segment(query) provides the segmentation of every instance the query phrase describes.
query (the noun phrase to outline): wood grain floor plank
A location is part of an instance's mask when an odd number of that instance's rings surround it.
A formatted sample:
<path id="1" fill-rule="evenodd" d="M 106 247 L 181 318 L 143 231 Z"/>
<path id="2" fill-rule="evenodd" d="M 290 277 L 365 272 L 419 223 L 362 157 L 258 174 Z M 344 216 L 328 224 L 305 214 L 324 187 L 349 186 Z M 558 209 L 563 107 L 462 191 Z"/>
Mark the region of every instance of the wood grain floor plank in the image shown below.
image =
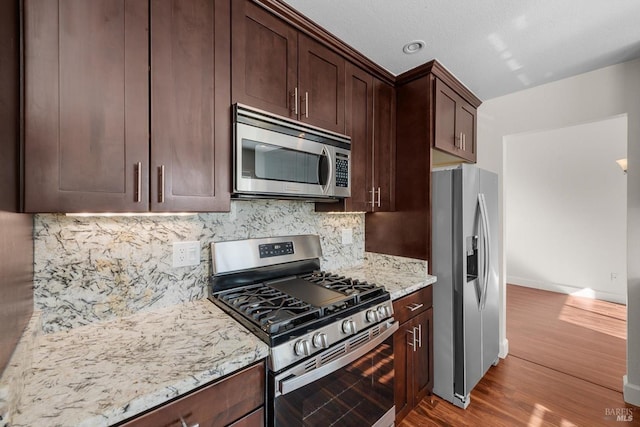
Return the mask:
<path id="1" fill-rule="evenodd" d="M 509 285 L 507 292 L 507 331 L 510 344 L 510 355 L 490 370 L 471 393 L 471 404 L 465 411 L 435 396 L 427 396 L 403 421 L 399 427 L 435 426 L 469 427 L 484 426 L 506 427 L 519 426 L 537 427 L 548 426 L 568 427 L 575 426 L 640 426 L 640 408 L 625 403 L 621 391 L 621 378 L 624 372 L 625 354 L 626 307 L 599 301 L 585 301 L 579 298 Z M 626 416 L 625 420 L 616 420 L 617 415 Z"/>
<path id="2" fill-rule="evenodd" d="M 626 371 L 626 306 L 622 305 L 512 285 L 507 285 L 507 336 L 510 346 L 510 354 L 611 389 L 622 392 L 622 378 Z"/>

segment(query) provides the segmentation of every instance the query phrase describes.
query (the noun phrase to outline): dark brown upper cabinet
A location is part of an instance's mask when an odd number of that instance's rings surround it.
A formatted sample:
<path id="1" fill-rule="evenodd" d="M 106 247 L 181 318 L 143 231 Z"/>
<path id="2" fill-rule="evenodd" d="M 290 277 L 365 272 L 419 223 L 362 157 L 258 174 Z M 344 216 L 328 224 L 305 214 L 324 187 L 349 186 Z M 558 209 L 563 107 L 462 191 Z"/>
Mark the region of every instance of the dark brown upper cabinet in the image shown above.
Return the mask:
<path id="1" fill-rule="evenodd" d="M 369 211 L 373 209 L 375 199 L 373 181 L 373 120 L 374 77 L 353 65 L 347 63 L 346 96 L 346 134 L 351 137 L 351 197 L 344 200 L 344 211 Z"/>
<path id="2" fill-rule="evenodd" d="M 29 212 L 70 212 L 91 210 L 100 211 L 123 210 L 135 212 L 148 210 L 149 131 L 148 72 L 148 2 L 144 0 L 114 1 L 24 0 L 25 48 L 25 210 Z"/>
<path id="3" fill-rule="evenodd" d="M 476 108 L 464 99 L 460 95 L 439 79 L 435 79 L 435 130 L 434 147 L 445 152 L 471 162 L 476 163 Z"/>
<path id="4" fill-rule="evenodd" d="M 316 211 L 372 212 L 393 210 L 395 203 L 395 92 L 392 86 L 383 82 L 351 63 L 346 63 L 346 70 L 345 133 L 351 137 L 351 197 L 334 204 L 316 203 Z"/>
<path id="5" fill-rule="evenodd" d="M 374 78 L 374 115 L 373 150 L 372 187 L 375 196 L 372 201 L 373 211 L 395 211 L 395 181 L 396 159 L 396 140 L 395 136 L 396 126 L 396 104 L 395 89 L 390 85 Z"/>
<path id="6" fill-rule="evenodd" d="M 395 208 L 393 212 L 367 215 L 365 219 L 365 250 L 393 255 L 427 260 L 431 259 L 431 170 L 434 165 L 454 164 L 466 161 L 475 161 L 476 149 L 476 135 L 475 111 L 482 102 L 441 65 L 434 60 L 399 76 L 395 87 L 396 101 L 395 193 Z M 470 151 L 450 149 L 455 155 L 441 149 L 437 140 L 440 135 L 450 134 L 449 142 L 453 145 L 456 133 L 466 133 L 466 146 Z"/>
<path id="7" fill-rule="evenodd" d="M 227 210 L 229 202 L 229 91 L 228 84 L 229 48 L 228 1 L 151 1 L 151 57 L 149 49 L 149 2 L 145 0 L 97 0 L 88 2 L 69 0 L 25 0 L 25 210 L 29 212 L 118 212 Z"/>
<path id="8" fill-rule="evenodd" d="M 345 62 L 344 58 L 273 15 L 264 9 L 248 1 L 232 1 L 232 103 L 238 102 L 268 111 L 283 116 L 293 118 L 321 128 L 341 133 L 345 133 Z"/>
<path id="9" fill-rule="evenodd" d="M 229 23 L 230 5 L 228 0 L 152 0 L 151 5 L 151 190 L 151 211 L 228 211 L 230 204 L 230 123 L 231 119 L 230 100 L 230 38 Z"/>

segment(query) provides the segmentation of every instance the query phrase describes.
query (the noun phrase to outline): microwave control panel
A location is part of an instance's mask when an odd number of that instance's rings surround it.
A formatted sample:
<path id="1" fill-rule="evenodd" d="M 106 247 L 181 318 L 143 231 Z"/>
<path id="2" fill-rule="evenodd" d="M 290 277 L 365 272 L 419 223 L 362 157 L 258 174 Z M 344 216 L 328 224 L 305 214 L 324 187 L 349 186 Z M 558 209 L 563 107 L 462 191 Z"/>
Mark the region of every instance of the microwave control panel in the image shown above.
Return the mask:
<path id="1" fill-rule="evenodd" d="M 335 167 L 336 171 L 336 187 L 342 187 L 346 188 L 349 187 L 349 165 L 348 156 L 341 153 L 336 153 L 336 163 Z"/>

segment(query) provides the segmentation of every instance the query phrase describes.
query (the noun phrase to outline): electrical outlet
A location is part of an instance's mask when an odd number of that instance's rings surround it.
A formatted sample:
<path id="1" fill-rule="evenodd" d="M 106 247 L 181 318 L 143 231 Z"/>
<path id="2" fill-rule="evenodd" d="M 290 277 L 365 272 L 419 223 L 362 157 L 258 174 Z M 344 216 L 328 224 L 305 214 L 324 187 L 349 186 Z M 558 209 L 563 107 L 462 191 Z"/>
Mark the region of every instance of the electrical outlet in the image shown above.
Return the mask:
<path id="1" fill-rule="evenodd" d="M 200 261 L 200 241 L 187 241 L 183 242 L 173 242 L 173 268 L 179 267 L 199 265 Z"/>
<path id="2" fill-rule="evenodd" d="M 352 244 L 353 242 L 353 230 L 350 228 L 343 228 L 342 231 L 342 244 L 345 245 Z"/>
<path id="3" fill-rule="evenodd" d="M 616 272 L 612 272 L 611 275 L 611 281 L 616 281 L 617 279 L 617 274 Z"/>

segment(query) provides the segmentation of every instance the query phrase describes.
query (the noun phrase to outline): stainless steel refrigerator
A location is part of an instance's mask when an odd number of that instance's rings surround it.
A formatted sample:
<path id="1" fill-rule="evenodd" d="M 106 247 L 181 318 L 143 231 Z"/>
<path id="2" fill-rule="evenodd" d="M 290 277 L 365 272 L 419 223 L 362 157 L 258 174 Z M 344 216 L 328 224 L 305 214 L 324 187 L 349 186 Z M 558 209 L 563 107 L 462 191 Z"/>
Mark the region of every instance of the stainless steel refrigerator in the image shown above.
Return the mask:
<path id="1" fill-rule="evenodd" d="M 434 374 L 434 393 L 461 408 L 469 406 L 471 391 L 492 365 L 498 363 L 499 343 L 498 233 L 498 175 L 468 164 L 464 164 L 454 169 L 432 171 L 432 273 L 438 277 L 433 287 Z"/>

